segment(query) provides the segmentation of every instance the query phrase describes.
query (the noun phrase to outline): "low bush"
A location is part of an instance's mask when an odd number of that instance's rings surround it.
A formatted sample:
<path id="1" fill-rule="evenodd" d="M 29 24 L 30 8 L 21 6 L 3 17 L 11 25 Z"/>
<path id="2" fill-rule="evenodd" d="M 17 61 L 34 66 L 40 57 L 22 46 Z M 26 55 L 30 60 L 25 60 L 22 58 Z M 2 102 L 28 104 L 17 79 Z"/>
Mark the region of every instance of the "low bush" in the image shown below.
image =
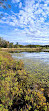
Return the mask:
<path id="1" fill-rule="evenodd" d="M 9 53 L 5 52 L 1 52 L 0 50 L 0 111 L 48 111 L 48 102 L 46 97 L 48 97 L 48 94 L 46 95 L 48 88 L 45 90 L 42 86 L 41 84 L 41 87 L 39 82 L 38 84 L 30 81 L 30 75 L 26 73 L 26 71 L 24 69 L 24 65 L 22 61 L 21 60 L 19 61 L 14 60 Z M 30 87 L 31 86 L 33 87 Z"/>

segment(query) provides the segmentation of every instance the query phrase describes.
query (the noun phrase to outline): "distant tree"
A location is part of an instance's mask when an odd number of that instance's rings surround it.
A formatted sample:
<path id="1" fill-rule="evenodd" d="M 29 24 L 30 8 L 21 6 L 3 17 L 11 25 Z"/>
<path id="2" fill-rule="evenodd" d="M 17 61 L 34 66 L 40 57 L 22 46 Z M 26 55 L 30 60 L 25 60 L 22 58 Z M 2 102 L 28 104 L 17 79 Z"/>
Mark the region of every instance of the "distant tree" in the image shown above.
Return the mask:
<path id="1" fill-rule="evenodd" d="M 18 42 L 16 42 L 16 45 L 18 45 Z"/>
<path id="2" fill-rule="evenodd" d="M 5 40 L 4 41 L 2 37 L 0 37 L 0 47 L 4 47 L 5 48 L 9 47 L 9 42 Z"/>
<path id="3" fill-rule="evenodd" d="M 19 46 L 18 42 L 16 42 L 16 45 L 15 43 L 14 48 L 18 48 Z"/>
<path id="4" fill-rule="evenodd" d="M 0 48 L 2 44 L 2 38 L 0 36 Z"/>
<path id="5" fill-rule="evenodd" d="M 24 45 L 19 45 L 21 44 L 17 45 L 21 48 L 24 48 Z"/>
<path id="6" fill-rule="evenodd" d="M 9 42 L 9 48 L 13 48 L 14 46 L 12 41 L 10 44 Z"/>

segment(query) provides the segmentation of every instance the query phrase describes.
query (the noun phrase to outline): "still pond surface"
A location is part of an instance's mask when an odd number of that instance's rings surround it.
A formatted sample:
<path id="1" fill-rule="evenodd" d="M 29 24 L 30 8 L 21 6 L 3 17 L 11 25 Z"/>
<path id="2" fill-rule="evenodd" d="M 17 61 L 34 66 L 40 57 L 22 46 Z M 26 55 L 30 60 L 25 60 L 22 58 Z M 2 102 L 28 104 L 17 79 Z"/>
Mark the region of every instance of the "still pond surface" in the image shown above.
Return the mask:
<path id="1" fill-rule="evenodd" d="M 23 61 L 28 59 L 29 60 L 35 61 L 33 60 L 37 61 L 41 61 L 48 64 L 49 62 L 49 52 L 30 52 L 32 53 L 28 52 L 21 52 L 19 53 L 13 53 L 12 56 L 14 58 L 19 60 L 19 59 L 23 60 Z M 26 60 L 26 62 L 27 62 L 27 61 Z"/>
<path id="2" fill-rule="evenodd" d="M 42 82 L 43 84 L 47 84 L 48 87 L 49 85 L 49 53 L 47 52 L 30 52 L 32 53 L 28 52 L 22 52 L 20 53 L 12 53 L 12 57 L 17 60 L 21 59 L 22 61 L 23 59 L 25 69 L 26 71 L 31 77 L 30 81 Z"/>
<path id="3" fill-rule="evenodd" d="M 28 70 L 32 72 L 34 68 L 35 69 L 41 69 L 41 68 L 45 70 L 45 69 L 48 70 L 49 70 L 49 53 L 47 52 L 30 52 L 32 53 L 28 52 L 22 52 L 18 53 L 12 53 L 12 57 L 15 59 L 20 60 L 20 59 L 23 60 L 24 64 L 24 67 Z"/>

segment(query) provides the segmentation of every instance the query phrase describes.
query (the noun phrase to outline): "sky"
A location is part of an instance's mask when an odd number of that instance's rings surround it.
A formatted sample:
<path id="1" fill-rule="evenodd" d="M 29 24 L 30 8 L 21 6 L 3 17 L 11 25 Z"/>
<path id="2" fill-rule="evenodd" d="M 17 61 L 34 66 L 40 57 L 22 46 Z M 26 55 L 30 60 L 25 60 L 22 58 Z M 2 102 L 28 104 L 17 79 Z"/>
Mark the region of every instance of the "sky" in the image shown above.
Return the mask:
<path id="1" fill-rule="evenodd" d="M 4 3 L 7 7 L 7 4 L 9 4 L 11 5 L 11 8 L 4 9 L 0 4 L 0 15 L 3 14 L 3 15 L 0 19 L 0 37 L 3 37 L 3 39 L 8 40 L 8 41 L 16 43 L 17 42 L 20 44 L 32 44 L 37 45 L 35 44 L 42 45 L 48 45 L 49 43 L 49 0 L 7 0 L 7 3 L 6 2 Z"/>

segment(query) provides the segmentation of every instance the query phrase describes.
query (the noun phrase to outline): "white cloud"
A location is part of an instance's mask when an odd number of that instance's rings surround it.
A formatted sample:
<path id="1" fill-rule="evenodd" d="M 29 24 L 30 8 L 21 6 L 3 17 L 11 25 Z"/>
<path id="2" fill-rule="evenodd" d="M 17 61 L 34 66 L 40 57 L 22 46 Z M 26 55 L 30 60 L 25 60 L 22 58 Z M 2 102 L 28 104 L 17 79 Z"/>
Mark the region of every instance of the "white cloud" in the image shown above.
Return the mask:
<path id="1" fill-rule="evenodd" d="M 19 4 L 19 8 L 23 8 L 18 12 L 20 13 L 15 13 L 11 11 L 11 15 L 5 14 L 5 17 L 3 17 L 0 23 L 5 23 L 14 27 L 15 27 L 15 31 L 13 31 L 13 33 L 16 32 L 15 35 L 16 33 L 18 37 L 19 36 L 18 32 L 19 33 L 23 36 L 28 37 L 26 36 L 34 38 L 33 37 L 34 35 L 35 38 L 40 37 L 41 42 L 43 39 L 41 40 L 42 37 L 46 37 L 46 39 L 49 35 L 49 23 L 47 19 L 47 18 L 49 15 L 49 10 L 48 3 L 49 5 L 49 0 L 43 0 L 43 3 L 44 1 L 43 5 L 42 2 L 40 5 L 40 3 L 42 0 L 32 0 L 34 1 L 30 0 L 26 0 L 25 3 L 25 7 L 22 6 L 22 2 L 19 1 L 21 0 L 12 0 L 14 4 L 15 3 L 18 2 L 16 3 L 21 2 Z M 19 31 L 17 32 L 18 27 L 20 27 Z M 23 28 L 23 32 L 22 34 L 21 28 Z M 37 1 L 37 3 L 34 2 Z M 47 41 L 47 39 L 44 40 Z M 46 19 L 46 23 L 45 21 Z"/>
<path id="2" fill-rule="evenodd" d="M 22 8 L 22 2 L 19 3 L 19 8 Z"/>
<path id="3" fill-rule="evenodd" d="M 20 0 L 12 0 L 12 3 L 16 3 L 20 2 Z"/>

